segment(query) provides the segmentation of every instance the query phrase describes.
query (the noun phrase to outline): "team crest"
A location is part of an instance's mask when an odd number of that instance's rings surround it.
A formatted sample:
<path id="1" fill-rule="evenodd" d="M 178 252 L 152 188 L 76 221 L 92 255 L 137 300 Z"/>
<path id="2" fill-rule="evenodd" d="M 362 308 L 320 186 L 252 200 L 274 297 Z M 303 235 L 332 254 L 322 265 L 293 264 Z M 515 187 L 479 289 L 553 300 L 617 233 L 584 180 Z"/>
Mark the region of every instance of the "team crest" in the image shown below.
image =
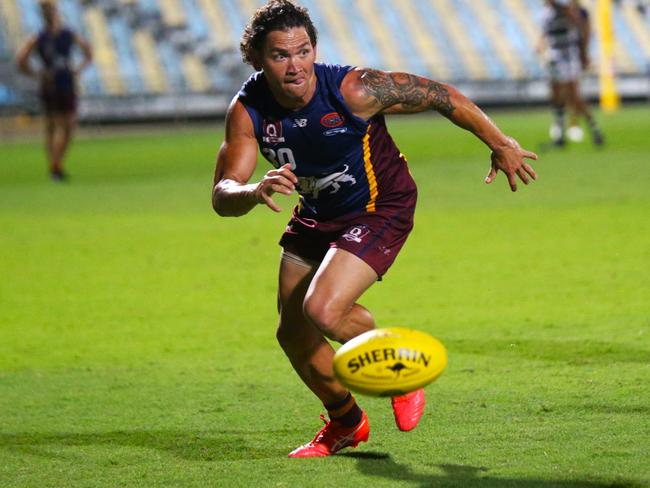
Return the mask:
<path id="1" fill-rule="evenodd" d="M 332 113 L 325 114 L 320 120 L 321 125 L 328 128 L 332 128 L 339 127 L 343 125 L 345 121 L 344 117 L 340 114 L 336 112 L 330 112 Z"/>
<path id="2" fill-rule="evenodd" d="M 365 225 L 359 225 L 351 228 L 344 234 L 341 236 L 348 241 L 353 242 L 361 243 L 366 236 L 370 233 L 370 229 Z"/>
<path id="3" fill-rule="evenodd" d="M 282 122 L 280 121 L 275 121 L 263 120 L 263 135 L 262 139 L 264 143 L 275 144 L 285 142 L 285 138 L 283 137 Z"/>

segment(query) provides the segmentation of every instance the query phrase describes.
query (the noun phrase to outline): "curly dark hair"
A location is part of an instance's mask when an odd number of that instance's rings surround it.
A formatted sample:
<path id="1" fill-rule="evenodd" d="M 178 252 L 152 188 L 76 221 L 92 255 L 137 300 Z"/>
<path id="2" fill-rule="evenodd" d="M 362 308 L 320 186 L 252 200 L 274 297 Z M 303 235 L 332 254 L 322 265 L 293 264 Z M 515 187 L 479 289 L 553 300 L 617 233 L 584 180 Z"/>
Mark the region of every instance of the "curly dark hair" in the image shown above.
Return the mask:
<path id="1" fill-rule="evenodd" d="M 278 30 L 282 31 L 297 27 L 305 27 L 313 47 L 317 42 L 317 31 L 311 20 L 307 9 L 296 5 L 291 0 L 269 0 L 266 5 L 259 8 L 252 17 L 245 29 L 240 42 L 240 49 L 243 61 L 256 69 L 260 68 L 253 63 L 253 51 L 260 51 L 268 33 Z"/>

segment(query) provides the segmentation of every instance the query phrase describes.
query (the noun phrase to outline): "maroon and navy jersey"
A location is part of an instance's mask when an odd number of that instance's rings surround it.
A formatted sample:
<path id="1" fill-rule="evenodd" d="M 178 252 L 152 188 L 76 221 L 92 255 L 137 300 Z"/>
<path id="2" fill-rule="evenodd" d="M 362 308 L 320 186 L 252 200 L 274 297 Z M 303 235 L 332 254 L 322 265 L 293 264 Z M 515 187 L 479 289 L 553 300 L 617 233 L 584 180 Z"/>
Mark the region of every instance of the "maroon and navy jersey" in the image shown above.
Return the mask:
<path id="1" fill-rule="evenodd" d="M 289 164 L 299 180 L 297 188 L 301 199 L 296 213 L 301 217 L 322 221 L 365 212 L 375 212 L 382 207 L 399 207 L 401 202 L 413 199 L 416 189 L 404 158 L 388 133 L 383 115 L 378 115 L 366 121 L 352 114 L 340 92 L 341 82 L 352 67 L 315 63 L 317 86 L 313 97 L 306 106 L 296 112 L 282 107 L 275 101 L 262 72 L 253 73 L 237 95 L 252 119 L 257 140 L 263 156 L 276 167 Z"/>

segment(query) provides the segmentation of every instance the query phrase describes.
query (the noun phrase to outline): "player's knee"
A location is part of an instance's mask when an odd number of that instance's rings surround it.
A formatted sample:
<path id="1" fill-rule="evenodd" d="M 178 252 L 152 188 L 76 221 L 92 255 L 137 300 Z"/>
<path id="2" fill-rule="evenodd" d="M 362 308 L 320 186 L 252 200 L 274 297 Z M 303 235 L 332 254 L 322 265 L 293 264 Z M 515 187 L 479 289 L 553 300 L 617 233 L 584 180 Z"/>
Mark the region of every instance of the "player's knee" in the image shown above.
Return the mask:
<path id="1" fill-rule="evenodd" d="M 276 332 L 276 339 L 283 350 L 288 351 L 301 347 L 304 341 L 303 336 L 304 332 L 296 324 L 300 323 L 293 314 L 281 313 L 280 318 Z"/>
<path id="2" fill-rule="evenodd" d="M 301 360 L 313 350 L 316 345 L 323 338 L 314 332 L 310 324 L 304 323 L 304 318 L 298 322 L 284 320 L 281 318 L 276 331 L 276 339 L 287 356 L 293 360 Z"/>
<path id="3" fill-rule="evenodd" d="M 338 327 L 342 318 L 342 314 L 337 310 L 326 300 L 321 299 L 315 296 L 312 296 L 305 299 L 303 306 L 303 310 L 306 317 L 328 338 L 334 340 L 339 340 L 338 333 Z"/>
<path id="4" fill-rule="evenodd" d="M 74 123 L 70 122 L 71 121 L 67 121 L 62 125 L 62 129 L 65 137 L 71 137 L 74 131 L 75 127 Z"/>

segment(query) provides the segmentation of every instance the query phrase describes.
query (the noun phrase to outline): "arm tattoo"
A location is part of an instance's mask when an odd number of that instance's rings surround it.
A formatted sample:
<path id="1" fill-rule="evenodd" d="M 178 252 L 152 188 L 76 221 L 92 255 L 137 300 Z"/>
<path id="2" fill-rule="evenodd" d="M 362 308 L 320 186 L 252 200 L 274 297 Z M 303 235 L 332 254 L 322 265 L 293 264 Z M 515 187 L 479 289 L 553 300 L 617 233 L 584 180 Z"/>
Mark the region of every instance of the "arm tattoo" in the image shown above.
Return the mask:
<path id="1" fill-rule="evenodd" d="M 364 88 L 367 94 L 376 98 L 385 109 L 399 103 L 406 109 L 433 109 L 448 117 L 452 114 L 455 108 L 451 102 L 449 91 L 440 83 L 405 73 L 389 73 L 368 69 L 362 74 L 361 79 Z"/>

